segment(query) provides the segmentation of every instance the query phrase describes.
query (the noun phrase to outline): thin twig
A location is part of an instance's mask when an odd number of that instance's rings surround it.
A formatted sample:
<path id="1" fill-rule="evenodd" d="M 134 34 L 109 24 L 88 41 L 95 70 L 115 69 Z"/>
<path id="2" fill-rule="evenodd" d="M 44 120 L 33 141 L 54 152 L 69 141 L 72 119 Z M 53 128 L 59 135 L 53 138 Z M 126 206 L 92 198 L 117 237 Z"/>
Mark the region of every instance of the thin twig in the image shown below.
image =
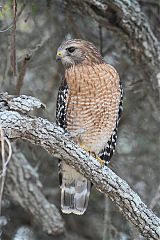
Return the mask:
<path id="1" fill-rule="evenodd" d="M 10 68 L 11 65 L 12 67 L 12 58 L 10 53 L 12 48 L 12 42 L 11 44 L 9 40 L 8 43 L 8 47 L 7 56 L 7 60 L 5 66 L 6 66 L 5 69 L 3 77 L 3 82 L 2 82 L 0 87 L 3 88 L 3 85 L 5 81 L 7 78 L 8 72 Z M 26 3 L 24 3 L 21 7 L 19 11 L 16 16 L 16 22 L 17 22 L 23 11 L 26 5 Z M 12 23 L 11 23 L 6 27 L 0 31 L 0 33 L 5 32 L 12 28 L 13 28 L 13 20 Z"/>
<path id="2" fill-rule="evenodd" d="M 7 166 L 11 158 L 12 154 L 12 149 L 11 144 L 8 138 L 6 137 L 4 137 L 5 142 L 7 143 L 8 149 L 8 156 L 6 162 L 5 160 L 5 164 L 4 167 L 5 165 L 5 170 L 7 170 Z"/>
<path id="3" fill-rule="evenodd" d="M 0 30 L 0 33 L 2 33 L 6 32 L 11 29 L 12 29 L 14 25 L 14 21 L 12 21 L 9 25 Z M 16 15 L 16 22 L 17 22 L 24 9 L 26 5 L 26 3 L 24 3 L 21 7 L 19 11 Z"/>
<path id="4" fill-rule="evenodd" d="M 10 55 L 11 49 L 11 42 L 9 38 L 8 36 L 6 41 L 9 43 L 7 43 L 8 47 L 6 55 L 6 60 L 4 72 L 3 77 L 3 81 L 1 82 L 1 86 L 0 86 L 3 90 L 3 87 L 8 77 L 8 75 L 11 65 L 11 53 Z"/>
<path id="5" fill-rule="evenodd" d="M 1 216 L 2 200 L 3 193 L 5 180 L 6 174 L 7 166 L 11 158 L 12 152 L 11 144 L 9 140 L 5 137 L 4 136 L 2 128 L 0 126 L 0 135 L 1 145 L 1 149 L 2 165 L 2 173 L 0 175 L 1 180 L 2 178 L 1 182 L 0 191 L 0 216 Z M 8 146 L 8 156 L 6 161 L 5 152 L 5 140 Z"/>
<path id="6" fill-rule="evenodd" d="M 4 187 L 5 177 L 6 174 L 5 169 L 5 158 L 4 143 L 4 137 L 2 128 L 0 126 L 0 131 L 1 145 L 1 149 L 2 165 L 2 177 L 1 177 L 2 179 L 0 189 L 0 216 L 1 216 L 2 200 L 3 191 Z"/>
<path id="7" fill-rule="evenodd" d="M 0 33 L 3 33 L 9 30 L 13 27 L 13 23 L 11 23 L 11 24 L 4 28 L 5 29 L 0 30 Z"/>
<path id="8" fill-rule="evenodd" d="M 24 78 L 26 71 L 28 63 L 31 57 L 29 54 L 26 54 L 23 60 L 22 59 L 20 70 L 19 75 L 17 79 L 16 88 L 16 94 L 19 95 L 22 87 L 23 86 Z"/>

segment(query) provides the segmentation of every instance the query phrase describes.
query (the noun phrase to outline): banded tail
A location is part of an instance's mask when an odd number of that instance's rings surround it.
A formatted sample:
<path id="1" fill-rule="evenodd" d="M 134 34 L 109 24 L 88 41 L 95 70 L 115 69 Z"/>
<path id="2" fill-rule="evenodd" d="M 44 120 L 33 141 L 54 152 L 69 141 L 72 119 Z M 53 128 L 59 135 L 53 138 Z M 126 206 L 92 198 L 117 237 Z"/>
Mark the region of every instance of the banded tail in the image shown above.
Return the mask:
<path id="1" fill-rule="evenodd" d="M 61 208 L 62 212 L 67 214 L 74 213 L 72 214 L 82 215 L 86 210 L 88 203 L 90 192 L 91 186 L 91 182 L 88 180 L 74 169 L 61 160 L 60 162 L 60 170 L 59 174 L 61 187 Z"/>

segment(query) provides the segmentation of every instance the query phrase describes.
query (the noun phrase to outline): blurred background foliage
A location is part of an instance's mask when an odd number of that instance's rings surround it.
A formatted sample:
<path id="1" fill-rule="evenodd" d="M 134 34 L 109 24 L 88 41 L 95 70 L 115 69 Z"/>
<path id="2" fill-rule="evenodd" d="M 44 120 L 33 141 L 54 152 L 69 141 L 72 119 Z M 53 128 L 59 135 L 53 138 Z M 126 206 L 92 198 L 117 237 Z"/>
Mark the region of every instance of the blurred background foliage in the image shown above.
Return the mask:
<path id="1" fill-rule="evenodd" d="M 16 30 L 16 76 L 13 76 L 12 52 L 13 48 L 13 1 L 4 1 L 0 2 L 0 51 L 0 84 L 1 92 L 7 92 L 10 94 L 16 94 L 17 80 L 21 71 L 25 57 L 29 55 L 29 59 L 26 64 L 25 73 L 20 90 L 20 94 L 30 95 L 40 99 L 47 106 L 47 110 L 38 114 L 54 122 L 55 118 L 56 99 L 59 83 L 64 71 L 60 63 L 56 63 L 55 58 L 57 49 L 63 40 L 69 38 L 81 38 L 86 39 L 92 42 L 101 50 L 106 62 L 110 63 L 118 70 L 124 89 L 124 112 L 120 125 L 118 142 L 116 152 L 113 157 L 110 166 L 118 175 L 127 181 L 130 185 L 141 197 L 144 202 L 149 206 L 153 200 L 157 192 L 160 182 L 159 139 L 159 130 L 158 113 L 153 101 L 151 93 L 145 91 L 148 80 L 144 82 L 143 67 L 134 61 L 123 41 L 116 33 L 103 28 L 92 18 L 88 16 L 75 13 L 71 13 L 70 8 L 66 8 L 65 1 L 47 0 L 17 0 L 17 12 L 18 16 Z M 16 238 L 16 236 L 23 226 L 28 226 L 29 231 L 33 231 L 34 235 L 23 239 L 68 239 L 81 240 L 88 239 L 119 240 L 136 239 L 136 231 L 126 221 L 110 201 L 93 188 L 87 212 L 83 216 L 67 215 L 62 214 L 66 225 L 66 235 L 57 237 L 45 235 L 40 228 L 25 211 L 10 199 L 4 198 L 3 215 L 7 216 L 8 223 L 4 229 L 3 235 L 3 239 L 13 239 L 17 240 L 23 238 Z M 57 162 L 42 149 L 25 142 L 18 141 L 18 144 L 21 149 L 32 165 L 36 168 L 43 186 L 43 191 L 48 200 L 60 208 L 60 194 L 58 180 L 58 173 Z M 148 20 L 155 35 L 160 39 L 160 2 L 155 0 L 151 1 L 147 0 L 140 0 L 138 1 Z M 160 204 L 158 201 L 153 210 L 160 215 Z M 23 236 L 25 231 L 21 231 Z"/>

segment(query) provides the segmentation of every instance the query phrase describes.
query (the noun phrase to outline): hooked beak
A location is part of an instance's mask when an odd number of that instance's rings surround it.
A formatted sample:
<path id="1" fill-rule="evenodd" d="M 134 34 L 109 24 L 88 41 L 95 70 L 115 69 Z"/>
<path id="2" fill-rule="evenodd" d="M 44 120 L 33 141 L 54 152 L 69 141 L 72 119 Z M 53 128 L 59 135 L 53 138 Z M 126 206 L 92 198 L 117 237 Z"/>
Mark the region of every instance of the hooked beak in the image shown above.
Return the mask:
<path id="1" fill-rule="evenodd" d="M 58 51 L 56 57 L 56 61 L 60 61 L 62 58 L 63 57 L 62 52 Z"/>

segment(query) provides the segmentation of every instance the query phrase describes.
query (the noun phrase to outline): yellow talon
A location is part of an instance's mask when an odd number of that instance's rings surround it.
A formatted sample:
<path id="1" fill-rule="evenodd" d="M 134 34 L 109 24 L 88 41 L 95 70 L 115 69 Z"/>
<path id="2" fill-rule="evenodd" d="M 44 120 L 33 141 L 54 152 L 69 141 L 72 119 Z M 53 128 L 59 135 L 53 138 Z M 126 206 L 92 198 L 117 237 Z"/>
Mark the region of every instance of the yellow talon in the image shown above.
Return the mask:
<path id="1" fill-rule="evenodd" d="M 82 142 L 80 145 L 81 149 L 82 148 L 87 152 L 92 155 L 92 156 L 96 158 L 96 160 L 100 163 L 102 167 L 105 165 L 105 161 L 103 160 L 92 151 L 90 151 L 90 150 L 87 146 L 86 148 L 86 144 L 85 146 Z"/>
<path id="2" fill-rule="evenodd" d="M 101 157 L 96 156 L 97 161 L 101 164 L 102 168 L 105 164 L 105 161 L 100 158 Z"/>
<path id="3" fill-rule="evenodd" d="M 80 147 L 84 149 L 85 151 L 90 153 L 91 152 L 89 148 L 87 147 L 82 143 L 81 142 Z"/>

